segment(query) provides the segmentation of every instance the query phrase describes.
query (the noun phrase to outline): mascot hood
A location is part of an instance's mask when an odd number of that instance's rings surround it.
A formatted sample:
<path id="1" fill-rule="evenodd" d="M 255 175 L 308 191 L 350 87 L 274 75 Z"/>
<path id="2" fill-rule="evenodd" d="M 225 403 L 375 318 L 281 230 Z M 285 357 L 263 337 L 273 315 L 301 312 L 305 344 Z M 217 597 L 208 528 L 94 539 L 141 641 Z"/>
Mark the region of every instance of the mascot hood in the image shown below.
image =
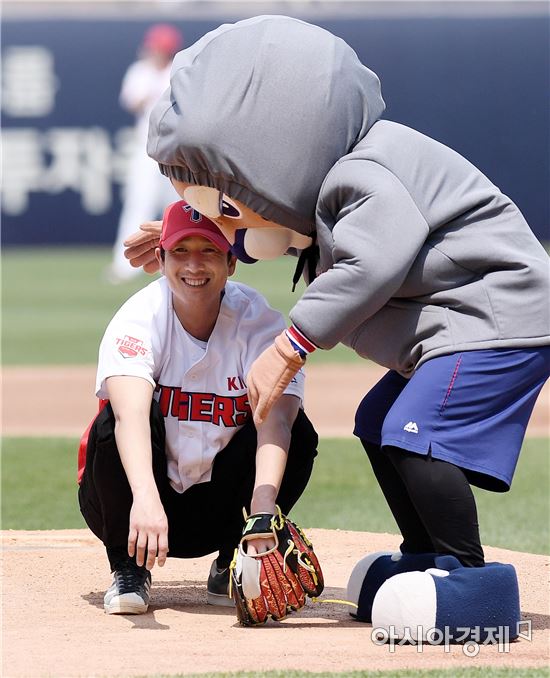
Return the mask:
<path id="1" fill-rule="evenodd" d="M 260 16 L 233 24 L 222 25 L 176 56 L 173 63 L 170 87 L 156 105 L 150 120 L 148 152 L 167 176 L 196 185 L 213 187 L 240 201 L 263 217 L 306 235 L 315 231 L 315 207 L 322 182 L 334 163 L 362 139 L 384 110 L 378 77 L 358 61 L 357 55 L 345 42 L 319 27 L 285 16 Z"/>

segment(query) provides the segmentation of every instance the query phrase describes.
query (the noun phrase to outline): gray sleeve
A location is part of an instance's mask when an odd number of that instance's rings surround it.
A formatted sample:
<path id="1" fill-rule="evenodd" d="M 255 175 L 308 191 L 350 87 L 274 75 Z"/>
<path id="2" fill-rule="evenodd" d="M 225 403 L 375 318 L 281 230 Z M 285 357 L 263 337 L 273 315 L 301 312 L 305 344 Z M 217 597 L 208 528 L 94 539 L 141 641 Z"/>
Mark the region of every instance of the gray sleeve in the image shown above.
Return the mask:
<path id="1" fill-rule="evenodd" d="M 332 170 L 321 192 L 318 214 L 318 241 L 326 259 L 329 250 L 333 264 L 312 283 L 290 313 L 291 321 L 319 348 L 331 349 L 359 325 L 382 308 L 400 287 L 426 239 L 429 231 L 426 221 L 409 193 L 395 175 L 377 163 L 361 159 L 345 161 Z"/>

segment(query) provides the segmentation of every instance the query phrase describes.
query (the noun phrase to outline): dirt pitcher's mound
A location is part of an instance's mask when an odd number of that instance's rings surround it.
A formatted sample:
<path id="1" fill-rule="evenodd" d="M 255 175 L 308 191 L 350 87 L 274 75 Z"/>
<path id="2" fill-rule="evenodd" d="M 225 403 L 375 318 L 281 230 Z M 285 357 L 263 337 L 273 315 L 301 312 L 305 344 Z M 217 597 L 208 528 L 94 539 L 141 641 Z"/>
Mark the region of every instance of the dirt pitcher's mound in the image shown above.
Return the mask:
<path id="1" fill-rule="evenodd" d="M 271 669 L 302 669 L 310 671 L 329 671 L 476 666 L 544 667 L 548 664 L 550 615 L 547 584 L 549 559 L 545 556 L 526 554 L 487 547 L 486 558 L 514 564 L 519 575 L 525 638 L 506 646 L 481 646 L 472 658 L 463 646 L 437 647 L 379 646 L 371 638 L 371 626 L 353 621 L 344 605 L 308 603 L 305 609 L 280 623 L 271 622 L 253 630 L 237 626 L 234 610 L 206 606 L 205 582 L 212 557 L 190 560 L 169 559 L 165 567 L 153 570 L 153 600 L 148 614 L 141 616 L 106 616 L 102 608 L 103 594 L 111 583 L 103 547 L 87 530 L 47 532 L 2 532 L 4 552 L 3 653 L 3 677 L 18 677 L 147 676 L 220 671 L 263 671 Z M 400 539 L 394 535 L 308 529 L 323 567 L 327 586 L 322 598 L 344 598 L 347 580 L 355 563 L 367 552 L 396 549 Z"/>

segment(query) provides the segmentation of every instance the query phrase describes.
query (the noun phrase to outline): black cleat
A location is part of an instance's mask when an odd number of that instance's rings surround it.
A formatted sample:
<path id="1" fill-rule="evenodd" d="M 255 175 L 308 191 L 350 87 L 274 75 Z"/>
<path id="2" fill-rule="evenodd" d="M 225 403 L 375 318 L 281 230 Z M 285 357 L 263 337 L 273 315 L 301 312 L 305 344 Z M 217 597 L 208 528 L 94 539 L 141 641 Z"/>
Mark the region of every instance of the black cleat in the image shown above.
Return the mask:
<path id="1" fill-rule="evenodd" d="M 229 588 L 230 572 L 229 567 L 218 569 L 216 559 L 212 564 L 207 583 L 207 603 L 211 605 L 230 607 L 234 607 L 235 604 L 231 596 L 229 598 Z"/>

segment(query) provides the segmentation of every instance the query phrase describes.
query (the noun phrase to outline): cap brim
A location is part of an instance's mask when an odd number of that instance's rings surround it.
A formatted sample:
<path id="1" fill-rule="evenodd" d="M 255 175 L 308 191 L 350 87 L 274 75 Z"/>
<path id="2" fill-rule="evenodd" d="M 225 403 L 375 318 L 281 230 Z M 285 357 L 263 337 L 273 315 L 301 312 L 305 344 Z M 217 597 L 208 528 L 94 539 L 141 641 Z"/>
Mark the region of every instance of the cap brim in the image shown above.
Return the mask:
<path id="1" fill-rule="evenodd" d="M 206 238 L 224 252 L 228 252 L 230 249 L 230 244 L 222 235 L 199 229 L 185 229 L 185 231 L 181 231 L 173 234 L 165 240 L 161 240 L 161 245 L 165 250 L 169 250 L 180 241 L 186 237 L 193 236 L 200 236 Z"/>

